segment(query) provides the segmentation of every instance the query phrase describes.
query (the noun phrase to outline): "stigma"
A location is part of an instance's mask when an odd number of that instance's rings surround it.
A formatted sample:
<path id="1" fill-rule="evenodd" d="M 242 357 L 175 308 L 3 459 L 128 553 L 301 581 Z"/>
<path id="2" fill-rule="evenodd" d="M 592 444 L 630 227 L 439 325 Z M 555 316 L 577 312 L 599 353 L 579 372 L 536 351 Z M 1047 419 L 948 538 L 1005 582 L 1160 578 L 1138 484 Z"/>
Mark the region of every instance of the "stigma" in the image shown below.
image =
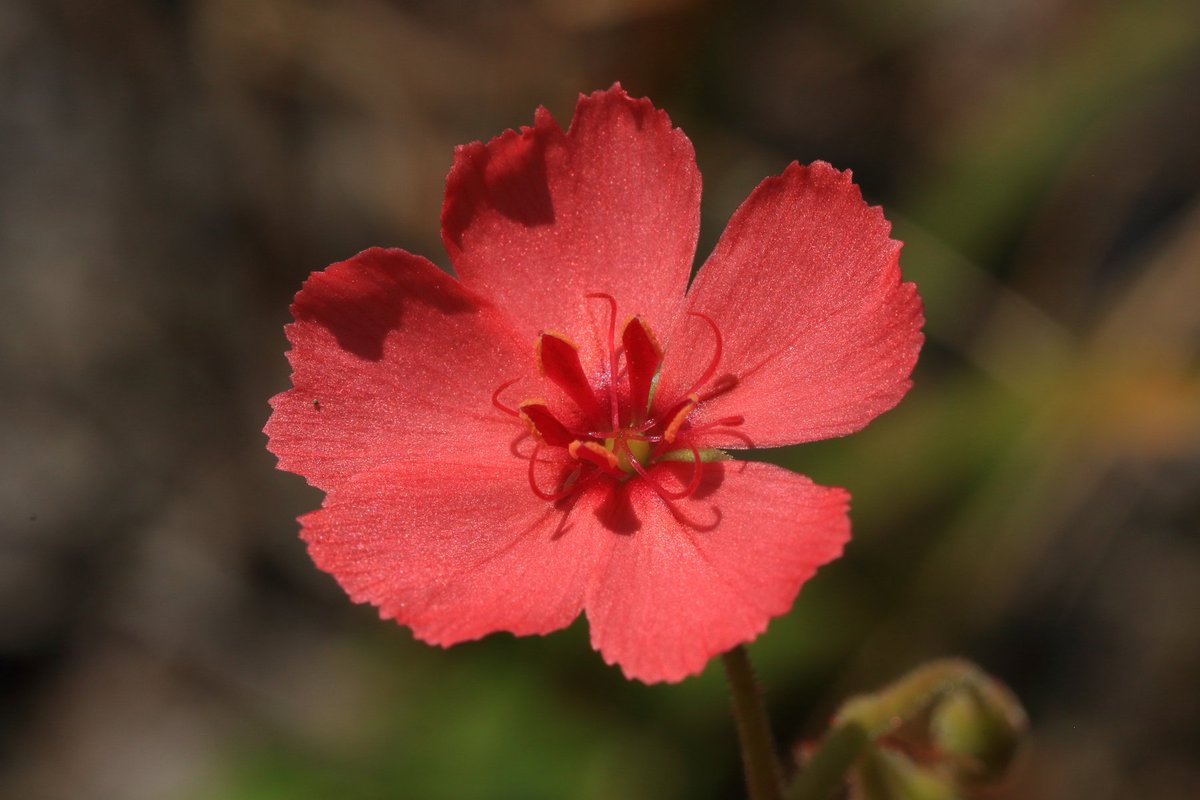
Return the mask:
<path id="1" fill-rule="evenodd" d="M 592 293 L 586 298 L 607 303 L 609 312 L 604 363 L 589 376 L 581 360 L 578 346 L 562 333 L 543 331 L 533 344 L 540 377 L 561 391 L 580 412 L 565 423 L 544 398 L 526 398 L 513 409 L 501 401 L 500 396 L 516 380 L 500 386 L 491 399 L 497 409 L 524 422 L 535 444 L 528 456 L 528 477 L 531 490 L 544 501 L 555 502 L 571 496 L 596 483 L 643 480 L 666 502 L 687 498 L 700 487 L 705 462 L 727 458 L 722 452 L 702 447 L 703 433 L 714 428 L 739 426 L 743 420 L 736 416 L 697 425 L 692 420 L 705 401 L 737 385 L 732 374 L 715 380 L 723 351 L 720 329 L 709 316 L 695 311 L 687 314 L 710 328 L 714 339 L 713 352 L 706 367 L 689 389 L 672 398 L 655 397 L 664 361 L 664 352 L 648 323 L 639 316 L 632 316 L 617 330 L 617 302 L 610 294 Z M 692 463 L 691 479 L 679 489 L 668 488 L 651 473 L 655 465 L 663 461 Z M 556 485 L 548 489 L 539 483 L 539 465 L 551 464 L 558 476 Z"/>

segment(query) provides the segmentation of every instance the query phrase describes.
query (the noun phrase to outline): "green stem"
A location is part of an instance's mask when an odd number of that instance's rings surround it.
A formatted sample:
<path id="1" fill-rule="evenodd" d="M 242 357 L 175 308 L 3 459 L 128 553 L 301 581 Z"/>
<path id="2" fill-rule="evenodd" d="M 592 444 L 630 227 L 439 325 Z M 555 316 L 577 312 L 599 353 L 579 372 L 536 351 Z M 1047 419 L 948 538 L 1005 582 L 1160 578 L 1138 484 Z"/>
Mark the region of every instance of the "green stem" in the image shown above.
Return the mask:
<path id="1" fill-rule="evenodd" d="M 868 745 L 871 738 L 866 729 L 856 723 L 849 722 L 838 725 L 825 737 L 820 746 L 807 762 L 787 794 L 787 800 L 827 800 L 833 792 L 844 784 L 847 771 Z"/>
<path id="2" fill-rule="evenodd" d="M 783 800 L 781 768 L 773 745 L 769 722 L 762 695 L 744 646 L 739 645 L 721 656 L 732 695 L 733 711 L 740 742 L 748 792 L 751 800 Z"/>

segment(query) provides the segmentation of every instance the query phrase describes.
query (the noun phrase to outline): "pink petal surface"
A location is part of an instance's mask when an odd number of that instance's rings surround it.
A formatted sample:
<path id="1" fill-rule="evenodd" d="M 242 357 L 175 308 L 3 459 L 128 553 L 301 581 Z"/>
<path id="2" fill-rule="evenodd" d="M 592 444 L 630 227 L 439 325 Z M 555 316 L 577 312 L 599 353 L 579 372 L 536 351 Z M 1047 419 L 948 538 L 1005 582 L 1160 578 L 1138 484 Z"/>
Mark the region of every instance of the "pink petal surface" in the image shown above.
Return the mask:
<path id="1" fill-rule="evenodd" d="M 699 222 L 700 180 L 690 140 L 646 100 L 634 100 L 618 86 L 580 98 L 570 128 L 565 134 L 545 109 L 536 111 L 534 126 L 507 132 L 491 141 L 458 147 L 448 180 L 442 216 L 444 241 L 459 279 L 509 310 L 530 342 L 542 329 L 565 333 L 593 356 L 607 322 L 605 305 L 583 299 L 589 291 L 614 295 L 623 315 L 642 314 L 654 325 L 665 328 L 679 308 L 693 261 Z"/>
<path id="2" fill-rule="evenodd" d="M 889 238 L 890 227 L 879 208 L 867 206 L 849 174 L 820 161 L 807 167 L 793 164 L 780 176 L 764 180 L 734 214 L 715 249 L 698 274 L 687 296 L 688 309 L 705 313 L 718 324 L 724 340 L 724 354 L 717 375 L 734 374 L 738 387 L 702 406 L 703 419 L 741 414 L 746 422 L 733 434 L 716 431 L 709 438 L 715 447 L 775 446 L 824 439 L 853 432 L 896 404 L 911 386 L 909 378 L 922 342 L 923 312 L 913 284 L 901 282 L 898 262 L 900 243 Z M 667 397 L 686 386 L 702 370 L 713 347 L 713 333 L 700 319 L 682 316 L 669 341 L 660 392 Z"/>
<path id="3" fill-rule="evenodd" d="M 486 448 L 501 451 L 524 427 L 491 406 L 492 392 L 507 380 L 534 375 L 531 343 L 520 338 L 504 315 L 424 259 L 398 250 L 372 249 L 309 277 L 291 309 L 297 321 L 287 327 L 293 388 L 271 399 L 274 411 L 266 427 L 270 450 L 278 456 L 280 468 L 301 474 L 317 487 L 331 488 L 359 473 L 397 459 L 452 457 Z M 512 387 L 512 396 L 521 397 L 522 386 Z"/>
<path id="4" fill-rule="evenodd" d="M 846 493 L 770 465 L 734 461 L 707 465 L 700 492 L 671 508 L 642 482 L 596 487 L 566 504 L 550 505 L 530 494 L 519 462 L 505 459 L 493 464 L 443 461 L 396 462 L 358 475 L 328 495 L 323 508 L 300 519 L 313 562 L 333 575 L 354 601 L 377 605 L 381 616 L 411 627 L 418 639 L 445 646 L 504 630 L 519 635 L 543 634 L 568 625 L 586 604 L 594 646 L 628 676 L 648 682 L 675 681 L 700 672 L 710 657 L 761 634 L 770 618 L 788 611 L 801 585 L 820 567 L 839 555 L 849 535 Z M 657 467 L 656 476 L 675 471 L 674 481 L 684 480 L 690 464 Z"/>
<path id="5" fill-rule="evenodd" d="M 777 467 L 748 462 L 653 462 L 659 451 L 637 437 L 689 449 L 790 444 L 850 433 L 893 406 L 905 394 L 921 340 L 922 310 L 913 286 L 900 281 L 897 243 L 880 211 L 865 204 L 849 176 L 823 163 L 792 167 L 761 184 L 739 209 L 685 297 L 698 229 L 700 182 L 690 142 L 661 111 L 616 87 L 581 98 L 566 133 L 540 108 L 532 127 L 457 149 L 443 208 L 443 238 L 461 281 L 400 250 L 370 250 L 309 277 L 292 307 L 292 389 L 275 397 L 266 432 L 280 465 L 328 492 L 323 507 L 301 519 L 311 555 L 358 602 L 369 602 L 428 642 L 445 646 L 498 631 L 539 635 L 565 626 L 585 609 L 594 646 L 630 678 L 672 682 L 700 672 L 711 657 L 753 639 L 790 606 L 815 569 L 840 555 L 849 536 L 848 495 Z"/>
<path id="6" fill-rule="evenodd" d="M 639 525 L 615 536 L 611 558 L 596 576 L 586 600 L 592 642 L 608 663 L 619 664 L 626 676 L 647 682 L 676 681 L 701 672 L 709 658 L 756 637 L 773 617 L 788 612 L 802 584 L 822 565 L 839 556 L 849 536 L 848 496 L 845 490 L 814 485 L 809 479 L 772 465 L 730 461 L 706 465 L 700 490 L 670 509 L 644 481 L 625 484 L 631 519 L 636 516 Z M 676 464 L 657 467 L 656 476 L 673 470 L 676 483 L 686 481 L 692 465 Z"/>
<path id="7" fill-rule="evenodd" d="M 476 461 L 434 459 L 390 464 L 359 475 L 330 493 L 322 509 L 302 517 L 303 535 L 315 564 L 333 575 L 354 601 L 376 604 L 381 616 L 411 627 L 418 639 L 445 646 L 504 630 L 518 635 L 543 634 L 568 625 L 579 613 L 586 588 L 611 541 L 589 514 L 571 514 L 534 496 L 526 483 L 525 464 L 517 458 L 503 457 Z"/>

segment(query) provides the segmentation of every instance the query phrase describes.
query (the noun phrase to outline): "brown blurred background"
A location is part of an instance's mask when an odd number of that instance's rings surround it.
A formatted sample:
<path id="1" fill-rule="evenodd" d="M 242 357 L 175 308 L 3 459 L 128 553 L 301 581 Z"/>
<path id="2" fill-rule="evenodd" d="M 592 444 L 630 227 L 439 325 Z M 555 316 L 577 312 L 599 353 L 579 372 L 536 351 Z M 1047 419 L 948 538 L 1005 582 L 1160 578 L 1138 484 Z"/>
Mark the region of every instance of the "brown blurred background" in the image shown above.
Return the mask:
<path id="1" fill-rule="evenodd" d="M 543 639 L 493 638 L 442 652 L 351 603 L 307 561 L 293 518 L 321 500 L 301 479 L 275 471 L 261 434 L 269 396 L 288 385 L 282 330 L 289 300 L 307 274 L 370 245 L 399 245 L 444 264 L 437 219 L 453 146 L 529 122 L 542 103 L 566 126 L 577 94 L 620 82 L 667 110 L 693 139 L 706 185 L 701 257 L 750 188 L 794 159 L 852 167 L 869 200 L 884 203 L 927 304 L 929 340 L 909 399 L 860 435 L 770 456 L 854 494 L 855 541 L 753 648 L 783 742 L 817 734 L 838 701 L 938 655 L 965 654 L 1009 683 L 1029 706 L 1035 741 L 1000 798 L 1200 797 L 1200 370 L 1200 6 L 1192 0 L 955 2 L 903 0 L 744 3 L 716 0 L 461 2 L 358 0 L 8 0 L 0 12 L 0 796 L 25 799 L 558 798 L 734 798 L 743 791 L 720 671 L 671 687 L 627 683 L 588 649 L 583 626 Z"/>

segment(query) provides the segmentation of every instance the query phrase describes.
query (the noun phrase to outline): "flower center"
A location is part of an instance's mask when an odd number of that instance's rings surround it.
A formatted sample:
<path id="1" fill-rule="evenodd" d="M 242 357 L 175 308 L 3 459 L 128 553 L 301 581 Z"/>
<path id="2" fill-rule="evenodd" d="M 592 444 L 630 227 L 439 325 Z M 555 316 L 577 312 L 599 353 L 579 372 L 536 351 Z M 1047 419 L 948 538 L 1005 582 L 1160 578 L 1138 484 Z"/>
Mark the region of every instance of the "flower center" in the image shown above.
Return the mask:
<path id="1" fill-rule="evenodd" d="M 617 347 L 617 301 L 609 294 L 590 294 L 586 297 L 607 302 L 610 308 L 605 369 L 591 381 L 581 362 L 577 345 L 559 333 L 543 332 L 536 341 L 535 353 L 542 378 L 557 386 L 581 412 L 573 423 L 565 424 L 544 399 L 525 399 L 515 411 L 500 402 L 500 394 L 515 381 L 499 386 L 491 401 L 499 409 L 526 422 L 536 443 L 529 457 L 529 485 L 536 495 L 551 502 L 562 499 L 601 479 L 620 482 L 636 478 L 646 480 L 665 501 L 681 499 L 693 493 L 701 482 L 703 463 L 725 457 L 719 451 L 701 448 L 700 440 L 707 429 L 740 425 L 742 417 L 730 417 L 698 426 L 690 418 L 704 402 L 731 389 L 737 381 L 731 376 L 712 382 L 722 355 L 722 339 L 716 323 L 703 313 L 687 312 L 710 326 L 715 338 L 714 353 L 706 369 L 688 391 L 666 403 L 654 395 L 663 363 L 663 352 L 648 324 L 636 315 L 623 325 Z M 649 471 L 660 461 L 684 461 L 694 464 L 690 481 L 678 491 L 665 488 Z M 539 472 L 557 471 L 558 488 L 548 492 L 539 486 Z"/>
<path id="2" fill-rule="evenodd" d="M 643 464 L 650 463 L 651 449 L 651 443 L 647 440 L 631 436 L 620 439 L 614 437 L 605 439 L 605 447 L 616 456 L 618 468 L 629 475 L 634 473 L 633 461 Z"/>

